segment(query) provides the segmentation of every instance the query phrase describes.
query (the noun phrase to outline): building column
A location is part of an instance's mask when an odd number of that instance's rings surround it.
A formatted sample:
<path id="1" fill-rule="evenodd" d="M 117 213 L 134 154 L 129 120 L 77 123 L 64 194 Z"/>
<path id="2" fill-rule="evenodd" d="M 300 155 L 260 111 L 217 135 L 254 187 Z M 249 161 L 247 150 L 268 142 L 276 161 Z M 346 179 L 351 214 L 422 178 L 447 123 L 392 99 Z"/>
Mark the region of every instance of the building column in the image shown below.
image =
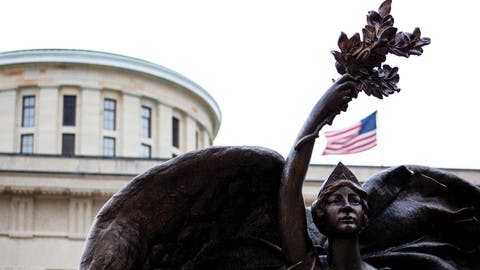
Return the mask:
<path id="1" fill-rule="evenodd" d="M 2 123 L 0 126 L 0 152 L 17 152 L 20 150 L 14 149 L 15 141 L 15 132 L 16 130 L 15 121 L 16 109 L 16 93 L 14 89 L 10 90 L 0 90 L 0 122 Z"/>
<path id="2" fill-rule="evenodd" d="M 185 152 L 196 150 L 196 136 L 195 134 L 197 130 L 197 125 L 195 119 L 194 119 L 188 115 L 186 115 L 184 119 L 185 119 L 185 131 L 184 135 L 185 141 L 184 145 L 185 147 L 183 148 Z"/>
<path id="3" fill-rule="evenodd" d="M 101 109 L 102 111 L 101 102 L 101 92 L 97 89 L 93 89 L 83 88 L 81 92 L 81 98 L 82 102 L 80 105 L 80 113 L 81 115 L 79 123 L 79 141 L 78 154 L 83 155 L 102 155 L 101 146 L 102 139 L 100 131 L 104 128 L 101 124 Z"/>
<path id="4" fill-rule="evenodd" d="M 211 140 L 209 134 L 205 129 L 203 132 L 203 145 L 204 147 L 208 147 L 211 146 Z"/>
<path id="5" fill-rule="evenodd" d="M 57 149 L 58 141 L 58 125 L 57 127 L 59 117 L 58 108 L 59 96 L 59 92 L 57 88 L 43 88 L 39 90 L 38 104 L 38 110 L 35 111 L 38 112 L 38 129 L 36 141 L 36 148 L 39 154 L 56 154 L 61 151 Z"/>
<path id="6" fill-rule="evenodd" d="M 92 199 L 81 199 L 71 198 L 69 206 L 69 213 L 68 234 L 69 238 L 78 239 L 84 239 L 90 228 L 92 221 Z"/>
<path id="7" fill-rule="evenodd" d="M 10 236 L 15 237 L 33 237 L 33 221 L 34 217 L 33 208 L 33 197 L 22 197 L 13 197 L 11 201 L 10 208 Z"/>
<path id="8" fill-rule="evenodd" d="M 157 147 L 158 157 L 163 158 L 172 158 L 172 149 L 171 151 L 172 143 L 172 120 L 173 112 L 172 108 L 163 104 L 159 104 L 157 107 L 158 113 L 158 138 L 156 143 Z"/>
<path id="9" fill-rule="evenodd" d="M 118 155 L 128 157 L 140 157 L 140 144 L 141 140 L 140 135 L 140 105 L 141 107 L 140 98 L 136 96 L 125 94 L 122 97 L 122 105 L 119 109 L 119 115 L 121 115 L 119 128 L 121 136 L 120 141 L 122 148 Z M 117 142 L 117 146 L 120 146 L 119 142 Z"/>

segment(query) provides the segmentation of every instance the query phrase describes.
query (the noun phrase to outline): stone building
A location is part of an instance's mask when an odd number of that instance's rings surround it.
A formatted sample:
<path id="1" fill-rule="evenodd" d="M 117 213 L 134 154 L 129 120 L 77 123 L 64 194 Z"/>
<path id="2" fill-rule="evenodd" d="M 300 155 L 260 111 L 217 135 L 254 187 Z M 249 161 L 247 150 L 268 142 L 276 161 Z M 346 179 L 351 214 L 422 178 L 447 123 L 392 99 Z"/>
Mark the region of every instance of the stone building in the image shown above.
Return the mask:
<path id="1" fill-rule="evenodd" d="M 30 50 L 0 53 L 0 269 L 76 269 L 86 234 L 96 213 L 108 198 L 134 176 L 167 159 L 188 151 L 210 146 L 220 127 L 221 113 L 214 99 L 200 86 L 180 74 L 150 62 L 124 56 L 92 51 L 68 50 Z"/>
<path id="2" fill-rule="evenodd" d="M 96 214 L 105 201 L 135 176 L 172 157 L 188 151 L 210 146 L 219 129 L 221 117 L 219 107 L 211 96 L 199 86 L 184 76 L 160 66 L 139 59 L 99 52 L 72 50 L 31 50 L 0 53 L 0 270 L 64 270 L 77 268 L 86 235 Z M 333 167 L 329 165 L 311 165 L 307 174 L 303 192 L 308 205 L 314 199 L 323 180 L 327 178 Z M 359 179 L 363 180 L 385 168 L 362 166 L 349 166 Z M 452 169 L 454 173 L 480 185 L 480 171 Z"/>

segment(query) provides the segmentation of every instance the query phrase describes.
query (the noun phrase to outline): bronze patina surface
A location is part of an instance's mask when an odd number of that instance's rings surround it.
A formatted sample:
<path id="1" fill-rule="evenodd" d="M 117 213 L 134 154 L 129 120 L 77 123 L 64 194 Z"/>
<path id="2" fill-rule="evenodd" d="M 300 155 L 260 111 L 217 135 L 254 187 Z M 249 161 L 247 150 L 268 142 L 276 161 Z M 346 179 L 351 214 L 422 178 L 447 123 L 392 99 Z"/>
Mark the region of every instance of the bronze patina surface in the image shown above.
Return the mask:
<path id="1" fill-rule="evenodd" d="M 480 189 L 461 178 L 439 170 L 418 166 L 400 166 L 371 177 L 361 187 L 355 176 L 340 163 L 320 190 L 318 198 L 310 208 L 305 208 L 301 190 L 316 138 L 321 127 L 331 123 L 336 115 L 347 110 L 348 103 L 361 92 L 380 98 L 398 91 L 396 84 L 400 80 L 396 69 L 383 64 L 388 53 L 407 57 L 422 54 L 422 47 L 431 41 L 420 36 L 420 30 L 416 29 L 411 33 L 397 32 L 390 11 L 391 1 L 387 0 L 377 10 L 369 13 L 363 33 L 363 41 L 358 33 L 349 38 L 343 32 L 339 40 L 340 51 L 334 52 L 337 70 L 342 75 L 323 95 L 312 109 L 286 159 L 274 151 L 259 147 L 214 147 L 187 153 L 162 164 L 136 177 L 105 204 L 98 214 L 91 230 L 82 255 L 80 269 L 351 269 L 377 269 L 386 267 L 392 269 L 480 269 Z"/>

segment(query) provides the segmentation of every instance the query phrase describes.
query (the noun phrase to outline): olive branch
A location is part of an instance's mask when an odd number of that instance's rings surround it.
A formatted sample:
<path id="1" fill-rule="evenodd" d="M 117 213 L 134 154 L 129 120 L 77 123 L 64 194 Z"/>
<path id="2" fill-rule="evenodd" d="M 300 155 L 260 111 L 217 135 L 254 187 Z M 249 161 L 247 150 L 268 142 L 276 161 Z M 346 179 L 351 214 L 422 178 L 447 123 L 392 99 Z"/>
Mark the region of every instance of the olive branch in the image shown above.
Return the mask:
<path id="1" fill-rule="evenodd" d="M 389 53 L 399 56 L 408 57 L 411 55 L 421 55 L 423 51 L 422 47 L 431 43 L 428 37 L 421 37 L 421 33 L 419 28 L 415 28 L 413 33 L 397 32 L 397 28 L 393 27 L 394 19 L 390 14 L 391 8 L 391 0 L 386 0 L 379 7 L 378 12 L 374 11 L 367 12 L 367 24 L 362 30 L 363 36 L 363 40 L 360 39 L 360 35 L 356 32 L 350 39 L 343 31 L 339 37 L 338 44 L 340 51 L 332 51 L 336 61 L 335 67 L 340 74 L 349 74 L 359 81 L 357 90 L 381 99 L 383 96 L 387 96 L 400 90 L 397 86 L 399 79 L 398 68 L 387 65 L 382 65 Z"/>

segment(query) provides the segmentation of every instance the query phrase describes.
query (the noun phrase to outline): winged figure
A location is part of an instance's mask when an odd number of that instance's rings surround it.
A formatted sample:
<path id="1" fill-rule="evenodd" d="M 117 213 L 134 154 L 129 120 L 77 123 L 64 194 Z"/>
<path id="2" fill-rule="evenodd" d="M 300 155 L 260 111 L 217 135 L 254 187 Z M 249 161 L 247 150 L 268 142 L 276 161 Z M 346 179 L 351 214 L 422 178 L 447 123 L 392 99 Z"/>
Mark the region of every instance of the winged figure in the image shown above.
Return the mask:
<path id="1" fill-rule="evenodd" d="M 161 164 L 134 178 L 105 204 L 96 217 L 85 245 L 80 265 L 81 270 L 126 269 L 157 270 L 184 269 L 376 269 L 480 269 L 480 188 L 452 174 L 436 169 L 412 165 L 395 167 L 364 180 L 363 187 L 347 168 L 340 163 L 321 188 L 317 199 L 311 207 L 305 207 L 301 190 L 316 138 L 322 127 L 331 123 L 336 115 L 347 109 L 348 103 L 361 91 L 381 98 L 397 91 L 398 74 L 396 68 L 380 67 L 388 52 L 404 56 L 422 53 L 421 47 L 431 41 L 420 38 L 419 29 L 412 34 L 396 33 L 390 13 L 390 1 L 386 0 L 380 7 L 379 12 L 369 12 L 368 24 L 364 30 L 364 42 L 356 35 L 349 40 L 343 33 L 339 41 L 340 52 L 334 53 L 339 71 L 343 76 L 328 89 L 314 106 L 292 147 L 286 160 L 274 150 L 258 147 L 214 147 L 187 153 Z"/>
<path id="2" fill-rule="evenodd" d="M 315 227 L 309 207 L 305 209 L 301 189 L 319 127 L 331 122 L 356 94 L 354 79 L 346 75 L 332 85 L 314 107 L 286 160 L 275 151 L 258 147 L 213 147 L 185 154 L 162 164 L 136 177 L 106 203 L 97 215 L 84 248 L 80 269 L 301 269 L 321 268 L 318 258 L 329 253 L 328 238 Z M 418 166 L 400 166 L 374 176 L 367 180 L 363 186 L 369 206 L 368 224 L 359 235 L 359 243 L 362 259 L 377 268 L 388 267 L 395 269 L 480 269 L 480 189 L 466 181 L 444 171 Z"/>

